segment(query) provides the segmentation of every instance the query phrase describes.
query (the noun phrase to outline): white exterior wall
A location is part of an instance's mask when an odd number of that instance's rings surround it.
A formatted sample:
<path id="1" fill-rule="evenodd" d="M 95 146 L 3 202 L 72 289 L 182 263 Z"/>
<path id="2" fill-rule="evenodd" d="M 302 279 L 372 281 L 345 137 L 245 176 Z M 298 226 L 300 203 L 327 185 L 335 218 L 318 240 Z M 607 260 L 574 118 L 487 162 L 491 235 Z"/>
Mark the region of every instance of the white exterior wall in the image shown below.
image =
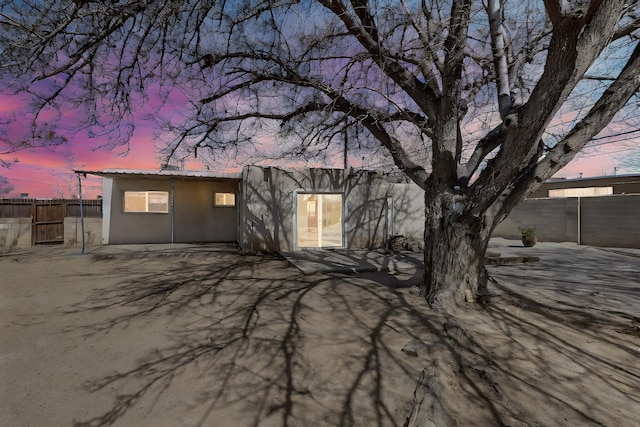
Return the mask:
<path id="1" fill-rule="evenodd" d="M 385 247 L 388 232 L 387 221 L 387 198 L 391 187 L 383 176 L 369 171 L 356 171 L 337 169 L 302 169 L 286 170 L 273 167 L 267 168 L 249 166 L 244 168 L 243 175 L 240 208 L 240 235 L 239 242 L 242 249 L 249 252 L 262 251 L 281 251 L 285 252 L 297 250 L 296 229 L 296 198 L 298 193 L 338 193 L 343 195 L 343 247 L 350 249 Z"/>
<path id="2" fill-rule="evenodd" d="M 393 234 L 420 240 L 424 238 L 425 211 L 424 206 L 424 192 L 416 183 L 410 183 L 406 184 L 392 184 L 393 212 Z"/>
<path id="3" fill-rule="evenodd" d="M 111 219 L 111 205 L 113 186 L 113 179 L 107 178 L 103 178 L 103 189 L 102 196 L 103 194 L 102 205 L 103 212 L 102 231 L 101 238 L 102 244 L 109 244 L 110 227 Z"/>

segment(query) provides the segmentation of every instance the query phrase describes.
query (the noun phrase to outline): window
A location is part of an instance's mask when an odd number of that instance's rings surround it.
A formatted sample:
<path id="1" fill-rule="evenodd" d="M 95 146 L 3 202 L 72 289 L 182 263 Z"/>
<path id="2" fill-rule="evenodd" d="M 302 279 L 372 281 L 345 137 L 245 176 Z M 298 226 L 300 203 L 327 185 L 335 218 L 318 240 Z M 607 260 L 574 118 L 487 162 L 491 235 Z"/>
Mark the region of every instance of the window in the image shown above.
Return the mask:
<path id="1" fill-rule="evenodd" d="M 232 207 L 236 205 L 235 200 L 235 194 L 233 193 L 220 193 L 216 192 L 215 194 L 214 192 L 214 206 L 219 207 L 219 206 L 223 206 Z"/>
<path id="2" fill-rule="evenodd" d="M 548 193 L 549 197 L 589 197 L 607 195 L 613 195 L 613 187 L 609 186 L 610 187 L 595 187 L 573 188 L 551 190 L 550 189 Z"/>
<path id="3" fill-rule="evenodd" d="M 343 247 L 343 233 L 342 194 L 328 194 L 312 193 L 310 194 L 296 194 L 297 210 L 296 214 L 297 222 L 297 247 Z"/>
<path id="4" fill-rule="evenodd" d="M 124 212 L 134 212 L 157 213 L 168 213 L 169 209 L 169 193 L 161 191 L 124 191 Z"/>

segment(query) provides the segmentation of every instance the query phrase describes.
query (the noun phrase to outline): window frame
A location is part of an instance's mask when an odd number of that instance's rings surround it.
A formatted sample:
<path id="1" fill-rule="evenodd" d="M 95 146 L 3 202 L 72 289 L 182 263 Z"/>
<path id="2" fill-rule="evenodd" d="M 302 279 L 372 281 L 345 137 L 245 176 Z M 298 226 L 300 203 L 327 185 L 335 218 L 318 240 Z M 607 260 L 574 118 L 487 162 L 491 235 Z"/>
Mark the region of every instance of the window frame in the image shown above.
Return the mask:
<path id="1" fill-rule="evenodd" d="M 237 207 L 237 194 L 233 192 L 227 191 L 214 191 L 213 194 L 213 207 L 220 208 L 233 208 Z M 233 196 L 233 204 L 218 204 L 217 201 L 217 195 Z"/>
<path id="2" fill-rule="evenodd" d="M 588 187 L 573 187 L 548 189 L 548 198 L 565 198 L 588 197 L 599 197 L 612 195 L 614 194 L 614 190 L 613 186 L 592 186 Z"/>
<path id="3" fill-rule="evenodd" d="M 170 196 L 170 192 L 162 190 L 123 190 L 122 197 L 122 212 L 126 214 L 169 214 L 171 209 Z M 127 193 L 134 193 L 145 194 L 145 210 L 127 210 Z M 166 210 L 150 210 L 150 194 L 159 194 L 166 195 Z"/>

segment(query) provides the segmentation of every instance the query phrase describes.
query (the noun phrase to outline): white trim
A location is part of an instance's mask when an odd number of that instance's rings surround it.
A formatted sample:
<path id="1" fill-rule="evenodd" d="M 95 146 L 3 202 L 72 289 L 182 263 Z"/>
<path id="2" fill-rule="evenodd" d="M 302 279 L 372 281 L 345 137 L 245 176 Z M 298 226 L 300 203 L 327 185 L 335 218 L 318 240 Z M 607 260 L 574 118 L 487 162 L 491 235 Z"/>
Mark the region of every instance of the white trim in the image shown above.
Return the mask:
<path id="1" fill-rule="evenodd" d="M 109 240 L 111 217 L 111 213 L 113 185 L 113 179 L 107 178 L 103 178 L 102 205 L 103 214 L 102 217 L 102 244 L 109 244 Z"/>

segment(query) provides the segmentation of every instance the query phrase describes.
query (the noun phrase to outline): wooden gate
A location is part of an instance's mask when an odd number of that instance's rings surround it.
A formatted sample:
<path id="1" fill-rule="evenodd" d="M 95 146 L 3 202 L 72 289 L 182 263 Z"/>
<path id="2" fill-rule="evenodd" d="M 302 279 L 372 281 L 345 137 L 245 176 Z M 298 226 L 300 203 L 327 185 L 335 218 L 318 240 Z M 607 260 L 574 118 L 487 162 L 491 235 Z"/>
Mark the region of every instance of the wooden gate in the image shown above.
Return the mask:
<path id="1" fill-rule="evenodd" d="M 64 203 L 60 202 L 44 202 L 38 201 L 32 206 L 33 212 L 33 244 L 64 244 L 64 219 L 66 207 Z"/>

